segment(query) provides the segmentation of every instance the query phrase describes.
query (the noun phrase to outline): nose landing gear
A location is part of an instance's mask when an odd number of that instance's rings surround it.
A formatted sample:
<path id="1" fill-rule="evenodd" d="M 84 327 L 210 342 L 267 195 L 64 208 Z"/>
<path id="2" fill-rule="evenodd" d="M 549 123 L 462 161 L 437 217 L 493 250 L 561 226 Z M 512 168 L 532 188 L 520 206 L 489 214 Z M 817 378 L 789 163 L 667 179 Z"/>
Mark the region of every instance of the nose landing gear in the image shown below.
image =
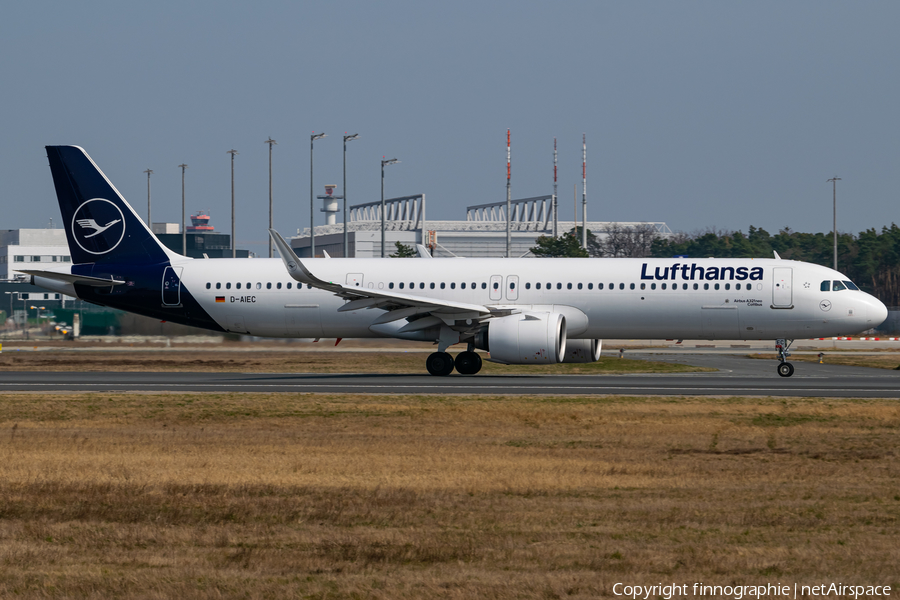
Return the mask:
<path id="1" fill-rule="evenodd" d="M 784 339 L 776 339 L 776 349 L 780 362 L 777 368 L 778 374 L 783 377 L 791 377 L 794 372 L 794 368 L 791 363 L 787 362 L 787 358 L 790 354 L 789 349 L 793 342 L 793 340 L 788 341 Z"/>

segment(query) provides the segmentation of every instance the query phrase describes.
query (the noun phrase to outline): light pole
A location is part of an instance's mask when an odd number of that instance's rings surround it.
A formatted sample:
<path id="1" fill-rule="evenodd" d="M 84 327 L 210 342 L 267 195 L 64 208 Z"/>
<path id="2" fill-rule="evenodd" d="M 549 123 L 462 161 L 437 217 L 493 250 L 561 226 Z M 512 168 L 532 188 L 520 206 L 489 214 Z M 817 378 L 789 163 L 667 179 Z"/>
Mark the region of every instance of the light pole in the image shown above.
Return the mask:
<path id="1" fill-rule="evenodd" d="M 185 201 L 185 169 L 189 166 L 183 163 L 177 166 L 182 169 L 182 222 L 181 226 L 182 232 L 182 255 L 186 256 L 186 230 Z"/>
<path id="2" fill-rule="evenodd" d="M 151 205 L 151 191 L 150 176 L 154 170 L 148 169 L 143 172 L 147 174 L 147 187 L 148 209 L 148 219 L 147 224 L 152 233 Z"/>
<path id="3" fill-rule="evenodd" d="M 386 217 L 384 191 L 384 170 L 385 166 L 395 164 L 399 162 L 396 158 L 390 159 L 383 159 L 381 161 L 381 258 L 385 258 L 386 256 L 385 236 L 386 224 Z"/>
<path id="4" fill-rule="evenodd" d="M 232 150 L 225 152 L 231 155 L 231 235 L 232 257 L 236 259 L 235 221 L 235 204 L 234 181 L 234 157 L 239 153 L 233 149 Z"/>
<path id="5" fill-rule="evenodd" d="M 273 229 L 273 197 L 272 174 L 272 146 L 278 143 L 270 137 L 265 141 L 269 146 L 269 229 Z M 269 259 L 273 257 L 273 241 L 269 235 L 268 254 Z"/>
<path id="6" fill-rule="evenodd" d="M 833 183 L 833 235 L 834 253 L 833 257 L 834 263 L 834 270 L 838 270 L 837 245 L 836 214 L 836 182 L 842 178 L 834 177 L 826 181 Z"/>
<path id="7" fill-rule="evenodd" d="M 310 245 L 310 257 L 315 259 L 314 216 L 314 201 L 313 178 L 313 155 L 314 141 L 328 137 L 325 133 L 316 134 L 313 132 L 310 137 L 311 141 L 310 146 Z"/>
<path id="8" fill-rule="evenodd" d="M 348 210 L 346 184 L 346 158 L 347 142 L 358 139 L 360 134 L 345 135 L 343 137 L 344 144 L 343 147 L 343 230 L 343 257 L 347 258 L 349 254 L 348 231 L 347 227 L 348 217 Z"/>

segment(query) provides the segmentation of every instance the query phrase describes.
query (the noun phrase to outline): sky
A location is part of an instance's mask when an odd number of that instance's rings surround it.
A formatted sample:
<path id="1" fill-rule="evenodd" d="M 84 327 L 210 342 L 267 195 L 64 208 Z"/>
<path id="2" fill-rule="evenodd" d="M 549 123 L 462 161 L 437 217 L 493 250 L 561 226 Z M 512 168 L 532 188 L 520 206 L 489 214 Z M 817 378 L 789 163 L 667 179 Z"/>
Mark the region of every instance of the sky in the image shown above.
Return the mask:
<path id="1" fill-rule="evenodd" d="M 277 140 L 273 153 L 275 227 L 286 236 L 309 224 L 310 133 L 327 133 L 315 146 L 314 193 L 342 181 L 342 134 L 359 133 L 347 152 L 349 204 L 380 199 L 380 160 L 385 157 L 402 161 L 386 169 L 386 197 L 426 193 L 428 219 L 465 219 L 466 206 L 506 200 L 506 130 L 512 130 L 512 198 L 552 194 L 553 138 L 558 139 L 560 219 L 571 219 L 574 187 L 581 201 L 581 134 L 587 135 L 587 193 L 589 221 L 664 221 L 675 231 L 779 229 L 832 231 L 832 177 L 838 176 L 838 231 L 855 233 L 900 221 L 898 214 L 900 3 L 874 0 L 867 2 L 577 2 L 394 1 L 370 2 L 51 2 L 38 0 L 5 5 L 0 25 L 0 230 L 61 224 L 44 145 L 81 145 L 142 216 L 146 216 L 147 169 L 152 169 L 153 221 L 181 221 L 181 163 L 186 163 L 187 211 L 208 210 L 218 231 L 230 232 L 230 155 L 234 148 L 238 247 L 266 254 L 268 214 L 268 137 Z M 317 201 L 316 224 L 325 223 Z"/>

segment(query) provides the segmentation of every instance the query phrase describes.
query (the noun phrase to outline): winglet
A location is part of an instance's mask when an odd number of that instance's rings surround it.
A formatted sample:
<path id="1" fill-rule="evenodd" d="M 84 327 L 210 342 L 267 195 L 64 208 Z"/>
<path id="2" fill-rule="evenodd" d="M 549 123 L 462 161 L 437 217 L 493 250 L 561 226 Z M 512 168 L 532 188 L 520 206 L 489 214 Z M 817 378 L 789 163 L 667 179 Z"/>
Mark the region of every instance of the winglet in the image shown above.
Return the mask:
<path id="1" fill-rule="evenodd" d="M 432 256 L 428 250 L 425 246 L 421 244 L 416 245 L 418 256 L 420 258 L 432 258 Z"/>
<path id="2" fill-rule="evenodd" d="M 775 258 L 776 259 L 781 260 L 781 258 L 777 252 L 778 251 L 773 250 L 773 251 Z"/>
<path id="3" fill-rule="evenodd" d="M 324 281 L 314 276 L 299 259 L 293 250 L 280 234 L 275 229 L 268 229 L 269 233 L 281 257 L 290 276 L 297 281 L 325 289 L 340 288 L 332 283 Z"/>

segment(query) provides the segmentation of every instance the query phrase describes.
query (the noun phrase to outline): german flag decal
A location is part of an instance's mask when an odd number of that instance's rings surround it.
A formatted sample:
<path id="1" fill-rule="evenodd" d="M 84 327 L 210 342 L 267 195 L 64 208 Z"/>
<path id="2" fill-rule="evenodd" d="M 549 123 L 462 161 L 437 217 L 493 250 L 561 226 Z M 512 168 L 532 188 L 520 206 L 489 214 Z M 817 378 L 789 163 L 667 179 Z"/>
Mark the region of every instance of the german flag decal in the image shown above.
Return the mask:
<path id="1" fill-rule="evenodd" d="M 217 303 L 224 303 L 225 301 L 225 297 L 223 296 L 217 296 L 216 295 L 215 300 Z"/>

